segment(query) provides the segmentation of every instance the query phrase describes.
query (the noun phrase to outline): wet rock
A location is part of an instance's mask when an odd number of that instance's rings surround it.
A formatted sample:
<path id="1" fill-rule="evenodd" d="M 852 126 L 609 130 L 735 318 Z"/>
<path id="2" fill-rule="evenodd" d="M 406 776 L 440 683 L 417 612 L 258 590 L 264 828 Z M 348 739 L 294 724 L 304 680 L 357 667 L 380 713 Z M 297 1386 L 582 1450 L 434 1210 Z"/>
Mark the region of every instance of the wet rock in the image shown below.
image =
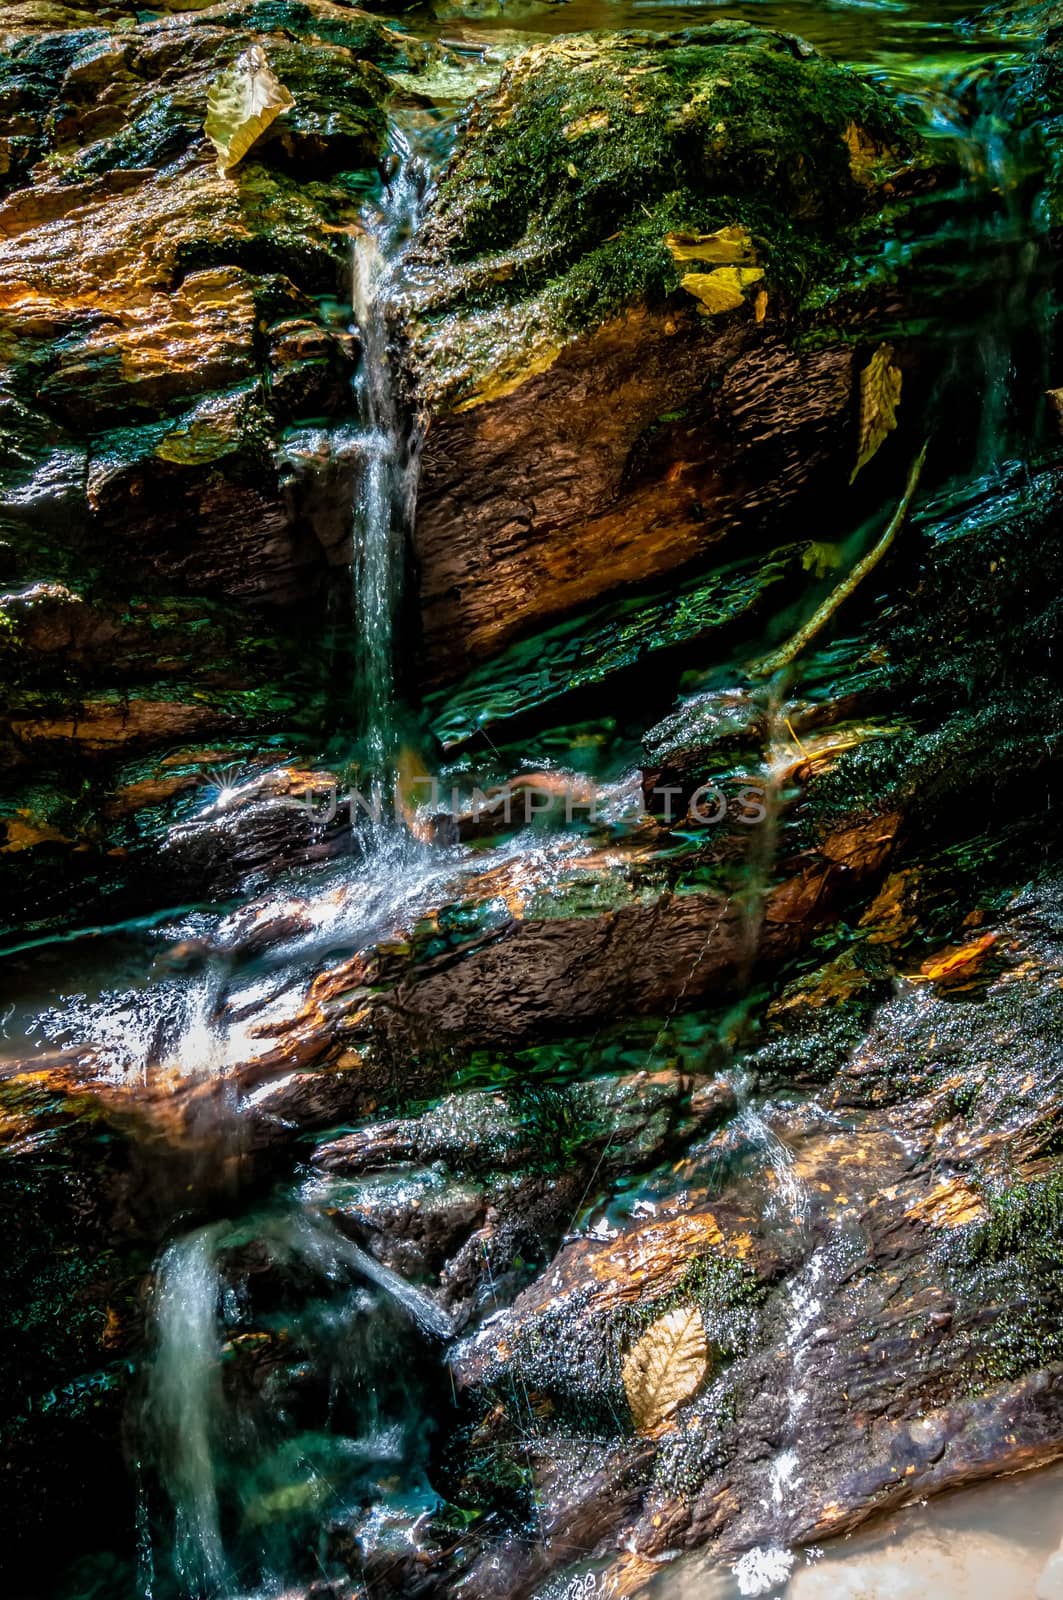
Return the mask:
<path id="1" fill-rule="evenodd" d="M 0 628 L 0 672 L 11 690 L 0 746 L 21 869 L 34 868 L 35 891 L 10 907 L 15 919 L 44 915 L 74 878 L 90 893 L 116 874 L 116 854 L 136 841 L 108 829 L 107 806 L 118 757 L 166 756 L 183 743 L 320 728 L 327 711 L 331 576 L 349 561 L 350 451 L 322 444 L 321 417 L 348 413 L 357 352 L 347 328 L 350 238 L 366 193 L 375 184 L 386 138 L 387 63 L 414 72 L 427 53 L 361 12 L 320 0 L 250 0 L 152 17 L 133 5 L 7 7 L 0 35 L 0 493 L 6 596 Z M 256 41 L 297 102 L 231 175 L 219 178 L 203 129 L 207 91 L 216 74 Z M 58 796 L 44 818 L 18 773 L 31 763 Z M 70 774 L 72 750 L 94 764 L 89 780 Z M 124 785 L 125 815 L 135 810 L 136 788 Z M 309 449 L 304 418 L 317 425 L 318 447 Z M 151 805 L 165 812 L 166 798 L 157 786 Z"/>
<path id="2" fill-rule="evenodd" d="M 396 971 L 394 990 L 381 1008 L 380 1021 L 396 1041 L 447 1037 L 473 1044 L 514 1044 L 621 1014 L 648 1012 L 728 987 L 750 956 L 748 909 L 738 897 L 710 892 L 676 893 L 662 885 L 652 890 L 635 874 L 625 890 L 614 878 L 603 906 L 593 873 L 584 871 L 547 889 L 536 916 L 527 910 L 441 954 L 424 945 L 407 972 Z M 771 964 L 804 941 L 834 893 L 844 892 L 886 862 L 899 817 L 846 827 L 821 842 L 817 852 L 766 894 L 757 924 L 757 958 Z"/>
<path id="3" fill-rule="evenodd" d="M 316 1149 L 313 1162 L 326 1171 L 350 1174 L 374 1170 L 402 1161 L 443 1162 L 457 1171 L 505 1171 L 553 1160 L 563 1163 L 576 1142 L 582 1154 L 597 1153 L 606 1142 L 620 1155 L 657 1154 L 671 1130 L 678 1138 L 690 1131 L 689 1112 L 696 1106 L 698 1120 L 715 1116 L 729 1105 L 726 1084 L 714 1080 L 694 1086 L 680 1074 L 645 1072 L 628 1077 L 591 1079 L 563 1087 L 538 1089 L 533 1085 L 505 1093 L 481 1092 L 446 1096 L 422 1116 L 369 1125 Z"/>
<path id="4" fill-rule="evenodd" d="M 505 1094 L 484 1092 L 449 1096 L 417 1118 L 371 1125 L 316 1148 L 313 1164 L 330 1175 L 322 1192 L 346 1225 L 355 1227 L 378 1256 L 405 1273 L 438 1276 L 446 1299 L 465 1318 L 479 1310 L 493 1311 L 526 1281 L 531 1267 L 548 1259 L 595 1180 L 649 1166 L 689 1138 L 693 1130 L 713 1127 L 735 1108 L 733 1088 L 721 1079 L 692 1085 L 678 1073 L 643 1073 L 630 1077 L 593 1079 L 563 1087 L 529 1084 Z M 336 1174 L 366 1174 L 361 1179 L 337 1181 Z M 427 1165 L 402 1170 L 410 1161 Z"/>
<path id="5" fill-rule="evenodd" d="M 578 35 L 537 46 L 510 66 L 498 94 L 480 104 L 440 186 L 414 254 L 408 331 L 411 392 L 428 418 L 416 538 L 426 645 L 432 671 L 447 678 L 545 623 L 621 585 L 642 584 L 771 527 L 817 494 L 839 490 L 855 456 L 852 347 L 830 341 L 799 351 L 791 344 L 794 311 L 813 286 L 837 288 L 844 276 L 845 228 L 876 215 L 898 172 L 912 161 L 913 136 L 883 97 L 789 36 L 721 22 L 676 36 Z"/>
<path id="6" fill-rule="evenodd" d="M 134 1506 L 122 1459 L 121 1422 L 130 1383 L 130 1351 L 142 1332 L 141 1284 L 148 1262 L 144 1238 L 128 1226 L 128 1146 L 120 1123 L 81 1099 L 60 1076 L 50 1077 L 39 1062 L 36 1071 L 22 1076 L 0 1073 L 0 1214 L 7 1242 L 0 1275 L 7 1325 L 2 1364 L 3 1396 L 0 1406 L 0 1488 L 9 1511 L 11 1534 L 4 1555 L 5 1580 L 16 1588 L 36 1582 L 41 1539 L 46 1537 L 58 1566 L 109 1536 L 120 1542 Z M 62 1518 L 53 1516 L 51 1489 L 60 1479 L 68 1485 Z"/>
<path id="7" fill-rule="evenodd" d="M 494 1510 L 491 1552 L 478 1559 L 474 1534 L 463 1551 L 470 1594 L 525 1594 L 553 1569 L 619 1542 L 651 1564 L 675 1549 L 703 1546 L 731 1560 L 755 1545 L 810 1543 L 856 1525 L 877 1509 L 1054 1456 L 1060 1435 L 1057 1120 L 1063 920 L 1059 886 L 1044 882 L 1009 906 L 993 927 L 1002 962 L 975 998 L 912 983 L 897 990 L 810 1106 L 786 1100 L 738 1115 L 726 1082 L 684 1083 L 672 1072 L 596 1079 L 561 1090 L 457 1093 L 422 1114 L 379 1118 L 318 1147 L 316 1165 L 323 1174 L 315 1200 L 402 1274 L 436 1279 L 460 1313 L 498 1311 L 456 1347 L 451 1360 L 462 1406 L 447 1445 L 447 1494 Z M 701 1385 L 664 1427 L 637 1435 L 623 1376 L 629 1349 L 671 1309 L 696 1305 L 711 1352 Z M 596 1186 L 650 1171 L 654 1198 L 568 1232 Z M 356 975 L 348 967 L 317 988 L 319 1035 L 333 999 L 346 1000 Z M 350 1060 L 332 1076 L 363 1094 L 373 1092 L 373 1072 Z M 548 1544 L 524 1536 L 528 1517 L 557 1532 Z M 308 1403 L 290 1350 L 283 1380 Z"/>
<path id="8" fill-rule="evenodd" d="M 484 1221 L 490 1204 L 504 1200 L 515 1185 L 492 1179 L 490 1201 L 485 1185 L 449 1177 L 439 1169 L 413 1170 L 400 1168 L 371 1175 L 360 1181 L 328 1184 L 322 1194 L 337 1223 L 365 1243 L 375 1256 L 406 1277 L 420 1281 L 440 1276 L 448 1261 Z"/>
<path id="9" fill-rule="evenodd" d="M 607 712 L 617 704 L 617 696 L 654 694 L 662 709 L 670 703 L 683 662 L 708 649 L 721 655 L 779 603 L 792 584 L 802 584 L 802 545 L 786 545 L 765 556 L 742 559 L 722 571 L 665 581 L 636 596 L 624 594 L 569 616 L 543 632 L 518 641 L 468 673 L 459 686 L 439 689 L 430 696 L 434 732 L 446 748 L 483 738 L 484 731 L 509 737 L 562 711 L 561 701 L 577 699 L 582 706 L 599 705 Z"/>
<path id="10" fill-rule="evenodd" d="M 162 868 L 176 886 L 186 885 L 197 893 L 220 895 L 264 881 L 292 868 L 327 860 L 352 850 L 351 823 L 348 808 L 329 804 L 337 789 L 333 773 L 275 768 L 219 796 L 194 817 L 172 826 L 162 847 Z M 246 950 L 251 942 L 262 944 L 264 930 L 256 929 L 236 937 Z M 270 932 L 275 937 L 281 931 L 276 919 L 271 919 Z"/>
<path id="11" fill-rule="evenodd" d="M 621 1223 L 614 1236 L 570 1241 L 506 1312 L 457 1347 L 452 1360 L 457 1378 L 501 1465 L 518 1417 L 508 1397 L 517 1374 L 531 1397 L 536 1421 L 530 1446 L 539 1482 L 549 1482 L 544 1460 L 565 1461 L 573 1439 L 612 1437 L 616 1474 L 629 1462 L 630 1434 L 622 1373 L 624 1353 L 663 1309 L 696 1304 L 717 1353 L 698 1392 L 651 1439 L 639 1512 L 626 1523 L 613 1516 L 614 1538 L 635 1555 L 658 1561 L 681 1547 L 702 1546 L 732 1561 L 747 1550 L 800 1546 L 852 1528 L 877 1511 L 914 1502 L 926 1494 L 1056 1457 L 1062 1411 L 1055 1263 L 1060 1249 L 1056 1144 L 1061 936 L 1058 884 L 1042 883 L 1010 907 L 998 925 L 1008 965 L 979 1000 L 902 993 L 882 1009 L 818 1106 L 764 1109 L 772 1131 L 760 1146 L 766 1175 L 775 1172 L 777 1204 L 764 1204 L 764 1178 L 751 1188 L 740 1164 L 720 1164 L 740 1124 L 691 1149 L 672 1194 L 651 1217 Z M 696 1183 L 709 1172 L 726 1174 L 710 1200 Z M 563 1519 L 571 1478 L 546 1513 Z M 855 1087 L 869 1078 L 882 1086 L 877 1098 Z"/>

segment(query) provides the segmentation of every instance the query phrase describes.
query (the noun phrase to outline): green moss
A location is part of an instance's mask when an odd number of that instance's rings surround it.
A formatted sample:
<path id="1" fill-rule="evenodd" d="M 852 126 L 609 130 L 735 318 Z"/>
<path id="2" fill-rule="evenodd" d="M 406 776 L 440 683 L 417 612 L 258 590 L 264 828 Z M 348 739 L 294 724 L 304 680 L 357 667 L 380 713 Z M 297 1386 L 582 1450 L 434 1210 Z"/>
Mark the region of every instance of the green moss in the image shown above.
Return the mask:
<path id="1" fill-rule="evenodd" d="M 568 36 L 534 48 L 512 64 L 497 95 L 474 109 L 465 138 L 443 178 L 416 255 L 435 271 L 416 308 L 429 319 L 463 316 L 466 324 L 429 336 L 449 384 L 469 383 L 497 357 L 496 340 L 514 306 L 537 335 L 558 337 L 592 326 L 632 302 L 659 302 L 678 289 L 681 273 L 664 241 L 668 232 L 702 233 L 740 223 L 752 237 L 772 293 L 793 297 L 835 270 L 845 250 L 843 233 L 880 203 L 874 179 L 852 170 L 846 132 L 855 126 L 887 165 L 910 152 L 911 134 L 887 99 L 848 71 L 825 60 L 791 37 L 727 21 L 665 37 L 629 32 Z"/>
<path id="2" fill-rule="evenodd" d="M 1063 1173 L 1055 1173 L 1046 1177 L 993 1190 L 986 1195 L 987 1217 L 965 1237 L 964 1250 L 967 1259 L 974 1262 L 997 1263 L 1012 1255 L 1023 1254 L 1047 1259 L 1063 1267 Z"/>
<path id="3" fill-rule="evenodd" d="M 978 815 L 965 796 L 977 795 L 984 813 L 995 811 L 998 822 L 1008 791 L 1063 755 L 1063 708 L 1054 653 L 1063 619 L 1063 555 L 1057 533 L 1063 498 L 1058 471 L 1051 467 L 1032 476 L 1023 468 L 1011 480 L 967 486 L 926 506 L 893 562 L 895 602 L 889 610 L 862 623 L 858 612 L 847 617 L 847 626 L 861 630 L 863 670 L 850 657 L 838 692 L 851 693 L 857 684 L 868 700 L 906 707 L 911 726 L 896 738 L 876 740 L 844 754 L 816 785 L 808 812 L 823 824 L 857 810 L 909 808 L 917 799 L 919 827 Z"/>
<path id="4" fill-rule="evenodd" d="M 978 1307 L 977 1332 L 956 1346 L 955 1367 L 968 1369 L 969 1392 L 979 1395 L 1000 1382 L 1012 1382 L 1063 1361 L 1063 1173 L 1055 1172 L 1033 1180 L 1001 1185 L 984 1190 L 987 1217 L 944 1245 L 960 1304 Z"/>

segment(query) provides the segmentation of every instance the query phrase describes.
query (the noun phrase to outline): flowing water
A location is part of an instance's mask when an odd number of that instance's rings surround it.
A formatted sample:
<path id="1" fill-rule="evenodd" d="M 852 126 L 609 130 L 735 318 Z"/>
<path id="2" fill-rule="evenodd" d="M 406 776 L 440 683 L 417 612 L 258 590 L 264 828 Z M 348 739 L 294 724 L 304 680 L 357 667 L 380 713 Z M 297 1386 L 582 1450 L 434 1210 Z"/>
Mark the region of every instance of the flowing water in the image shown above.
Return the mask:
<path id="1" fill-rule="evenodd" d="M 394 722 L 395 668 L 394 630 L 401 602 L 407 537 L 415 512 L 419 440 L 414 422 L 403 415 L 393 368 L 389 311 L 405 248 L 414 233 L 428 178 L 422 160 L 414 155 L 403 135 L 396 130 L 392 137 L 391 176 L 379 204 L 364 212 L 365 230 L 353 246 L 353 311 L 363 354 L 356 397 L 361 426 L 359 483 L 354 510 L 352 575 L 355 607 L 356 692 L 368 772 L 377 792 L 392 776 L 396 734 Z"/>
<path id="2" fill-rule="evenodd" d="M 431 1434 L 444 1408 L 444 1349 L 455 1329 L 439 1302 L 351 1242 L 329 1219 L 328 1195 L 312 1182 L 285 1184 L 219 1220 L 191 1225 L 178 1201 L 153 1273 L 146 1340 L 131 1428 L 140 1494 L 137 1574 L 109 1578 L 108 1600 L 271 1600 L 308 1573 L 329 1579 L 356 1542 L 363 1555 L 408 1560 L 419 1519 L 439 1502 L 431 1481 Z M 520 834 L 491 853 L 424 843 L 398 824 L 378 829 L 359 860 L 300 875 L 258 900 L 258 915 L 278 915 L 293 887 L 301 897 L 304 920 L 251 959 L 233 949 L 233 907 L 177 915 L 144 933 L 120 932 L 41 957 L 4 1022 L 8 1049 L 93 1047 L 116 1082 L 219 1078 L 262 1048 L 261 1024 L 290 1014 L 306 972 L 406 928 L 472 871 L 519 861 L 561 865 L 581 841 Z M 1043 424 L 1038 408 L 1049 307 L 1042 260 L 1045 226 L 1023 141 L 1012 136 L 977 62 L 991 44 L 1018 57 L 1022 41 L 990 39 L 961 26 L 967 7 L 966 6 L 732 4 L 722 12 L 795 29 L 829 52 L 871 70 L 927 115 L 929 134 L 954 149 L 963 173 L 957 238 L 936 241 L 947 263 L 959 251 L 984 257 L 986 315 L 977 329 L 956 329 L 953 382 L 979 389 L 976 421 L 954 469 L 993 471 Z M 431 178 L 424 157 L 396 130 L 389 176 L 353 248 L 353 314 L 362 353 L 352 452 L 358 470 L 351 543 L 359 768 L 380 798 L 395 778 L 402 723 L 402 589 L 415 510 L 420 437 L 395 388 L 390 311 Z M 793 1574 L 790 1552 L 765 1550 L 736 1575 L 690 1560 L 662 1572 L 654 1591 L 669 1600 L 754 1593 L 889 1597 L 928 1592 L 960 1600 L 973 1560 L 997 1560 L 1003 1586 L 1036 1567 L 1057 1539 L 1033 1535 L 1029 1498 L 1048 1489 L 1009 1485 L 977 1496 L 910 1517 Z M 808 1196 L 774 1106 L 759 1099 L 735 1070 L 739 1109 L 715 1161 L 747 1164 L 766 1224 L 795 1237 L 808 1227 Z M 712 7 L 574 0 L 561 8 L 497 6 L 491 15 L 445 20 L 434 32 L 488 44 L 514 25 L 529 34 L 605 26 L 670 27 L 704 19 Z M 792 1443 L 806 1403 L 801 1368 L 831 1241 L 818 1243 L 788 1289 L 787 1435 L 765 1471 L 765 1502 L 781 1505 L 794 1478 Z M 771 806 L 742 880 L 751 979 L 775 854 L 777 813 L 793 749 L 774 684 L 765 768 Z M 668 1171 L 647 1180 L 640 1199 L 604 1185 L 581 1205 L 580 1226 L 602 1227 L 667 1199 L 676 1181 Z M 581 734 L 559 731 L 549 758 L 577 764 Z M 620 741 L 601 780 L 622 779 L 638 752 Z M 658 1067 L 674 1016 L 651 1039 L 640 1064 Z M 706 663 L 696 686 L 734 679 L 731 663 Z M 934 1581 L 919 1589 L 897 1573 L 926 1559 Z M 994 1547 L 976 1550 L 967 1533 L 973 1524 Z M 230 1123 L 218 1135 L 219 1158 L 233 1137 Z M 347 1547 L 328 1544 L 345 1525 Z"/>

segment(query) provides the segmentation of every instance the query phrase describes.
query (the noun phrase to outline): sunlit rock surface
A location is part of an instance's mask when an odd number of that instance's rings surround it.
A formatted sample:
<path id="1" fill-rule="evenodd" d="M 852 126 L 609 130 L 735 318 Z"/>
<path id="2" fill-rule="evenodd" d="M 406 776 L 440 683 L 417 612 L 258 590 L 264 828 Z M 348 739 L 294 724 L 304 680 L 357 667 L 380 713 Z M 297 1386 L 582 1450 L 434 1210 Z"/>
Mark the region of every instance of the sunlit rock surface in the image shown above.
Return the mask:
<path id="1" fill-rule="evenodd" d="M 425 52 L 359 11 L 318 0 L 248 1 L 151 16 L 136 6 L 13 6 L 0 19 L 0 526 L 0 665 L 7 688 L 0 734 L 7 850 L 18 852 L 23 888 L 5 916 L 40 915 L 72 879 L 98 894 L 136 839 L 111 825 L 144 810 L 143 833 L 159 825 L 145 808 L 174 798 L 173 768 L 189 773 L 185 791 L 268 747 L 272 735 L 319 727 L 328 703 L 328 639 L 349 556 L 353 455 L 320 421 L 348 414 L 357 350 L 348 331 L 351 233 L 384 154 L 389 83 L 379 63 L 414 69 Z M 233 172 L 220 178 L 203 126 L 210 82 L 254 42 L 296 100 Z M 129 770 L 154 754 L 162 771 Z"/>
<path id="2" fill-rule="evenodd" d="M 535 47 L 508 68 L 498 94 L 479 103 L 440 186 L 409 265 L 410 395 L 428 417 L 417 534 L 425 641 L 432 671 L 448 677 L 546 622 L 622 585 L 639 584 L 694 562 L 727 540 L 729 556 L 818 496 L 842 494 L 856 457 L 854 382 L 861 363 L 852 344 L 828 335 L 797 341 L 815 320 L 811 308 L 843 290 L 858 235 L 870 249 L 886 199 L 913 181 L 916 139 L 886 98 L 791 36 L 723 21 L 679 35 L 575 35 Z"/>

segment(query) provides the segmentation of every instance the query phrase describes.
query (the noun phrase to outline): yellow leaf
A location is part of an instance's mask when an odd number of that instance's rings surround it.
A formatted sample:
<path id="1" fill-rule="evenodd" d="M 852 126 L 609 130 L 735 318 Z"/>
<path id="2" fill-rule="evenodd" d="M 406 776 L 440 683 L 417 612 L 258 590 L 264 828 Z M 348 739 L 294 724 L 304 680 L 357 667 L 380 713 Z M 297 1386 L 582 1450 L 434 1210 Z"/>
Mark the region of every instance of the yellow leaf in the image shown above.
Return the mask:
<path id="1" fill-rule="evenodd" d="M 843 546 L 837 543 L 823 542 L 811 542 L 802 557 L 802 566 L 807 571 L 812 571 L 816 578 L 822 578 L 831 570 L 840 566 L 843 558 Z"/>
<path id="2" fill-rule="evenodd" d="M 1055 420 L 1059 428 L 1063 432 L 1063 388 L 1046 390 L 1046 396 L 1053 411 Z"/>
<path id="3" fill-rule="evenodd" d="M 752 240 L 747 231 L 739 225 L 728 225 L 710 234 L 667 234 L 664 241 L 674 260 L 681 262 L 701 262 L 722 265 L 738 265 L 756 262 L 756 257 Z"/>
<path id="4" fill-rule="evenodd" d="M 271 71 L 265 53 L 259 45 L 252 45 L 233 64 L 214 79 L 209 90 L 204 131 L 216 150 L 218 172 L 222 176 L 235 167 L 278 116 L 288 111 L 295 103 L 292 95 Z"/>
<path id="5" fill-rule="evenodd" d="M 849 164 L 851 173 L 855 181 L 863 185 L 872 186 L 877 181 L 879 164 L 882 158 L 882 151 L 868 133 L 854 122 L 850 122 L 846 127 L 843 137 L 849 153 Z"/>
<path id="6" fill-rule="evenodd" d="M 889 432 L 896 428 L 896 409 L 900 399 L 902 380 L 901 370 L 893 365 L 893 347 L 884 343 L 877 349 L 861 375 L 860 402 L 860 430 L 858 459 L 850 478 L 851 484 L 859 472 L 874 456 Z"/>
<path id="7" fill-rule="evenodd" d="M 746 286 L 761 279 L 764 275 L 763 268 L 728 266 L 718 268 L 708 273 L 689 273 L 682 278 L 681 285 L 685 290 L 699 300 L 708 312 L 713 314 L 738 308 L 744 304 L 744 290 Z"/>
<path id="8" fill-rule="evenodd" d="M 623 1365 L 622 1378 L 633 1419 L 640 1432 L 647 1432 L 660 1424 L 697 1390 L 708 1369 L 708 1349 L 702 1317 L 696 1307 L 680 1306 L 658 1318 L 629 1351 Z"/>
<path id="9" fill-rule="evenodd" d="M 766 316 L 768 304 L 768 295 L 766 290 L 762 288 L 757 293 L 755 300 L 755 319 L 757 323 L 763 322 Z"/>
<path id="10" fill-rule="evenodd" d="M 923 962 L 920 969 L 920 976 L 913 981 L 936 981 L 980 962 L 997 940 L 996 932 L 989 932 L 967 945 L 957 948 L 948 948 L 942 953 Z"/>

